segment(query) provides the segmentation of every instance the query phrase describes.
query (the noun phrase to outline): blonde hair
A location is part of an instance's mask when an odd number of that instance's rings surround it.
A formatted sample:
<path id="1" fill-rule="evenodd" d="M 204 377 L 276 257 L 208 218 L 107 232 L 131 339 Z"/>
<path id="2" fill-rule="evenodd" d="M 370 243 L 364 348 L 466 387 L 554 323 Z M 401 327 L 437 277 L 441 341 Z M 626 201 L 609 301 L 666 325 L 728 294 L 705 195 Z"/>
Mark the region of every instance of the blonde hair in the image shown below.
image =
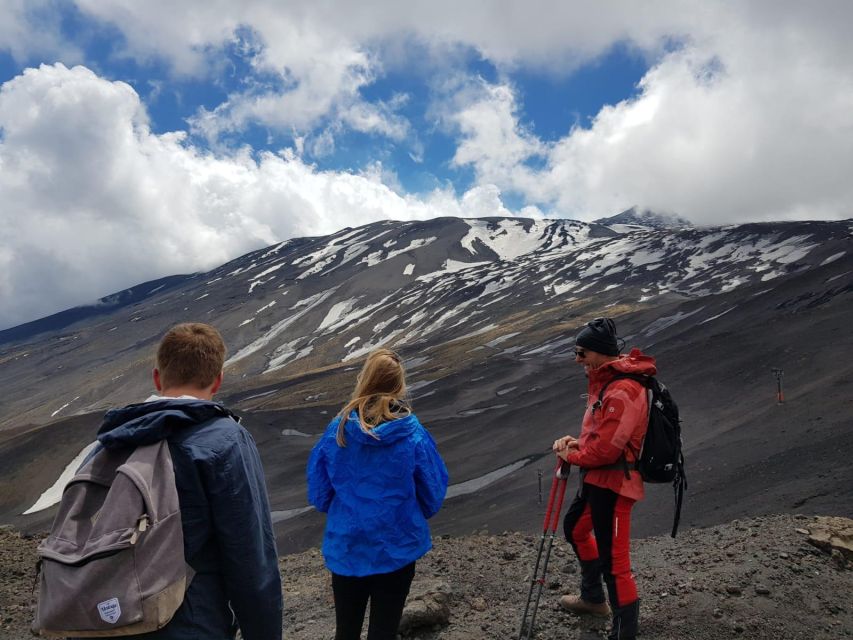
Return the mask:
<path id="1" fill-rule="evenodd" d="M 345 432 L 345 425 L 351 412 L 356 410 L 362 430 L 376 438 L 371 432 L 373 428 L 386 421 L 397 419 L 409 415 L 411 411 L 405 400 L 406 391 L 405 372 L 399 356 L 389 349 L 381 348 L 370 353 L 357 379 L 356 385 L 350 400 L 341 410 L 336 439 L 338 446 L 346 447 Z"/>

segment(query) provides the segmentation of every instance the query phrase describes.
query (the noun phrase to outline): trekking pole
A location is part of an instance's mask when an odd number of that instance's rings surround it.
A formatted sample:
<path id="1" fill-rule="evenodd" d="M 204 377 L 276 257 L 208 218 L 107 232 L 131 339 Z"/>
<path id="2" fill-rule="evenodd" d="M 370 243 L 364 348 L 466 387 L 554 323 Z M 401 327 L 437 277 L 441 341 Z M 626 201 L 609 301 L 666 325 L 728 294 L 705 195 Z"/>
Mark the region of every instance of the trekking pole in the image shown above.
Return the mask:
<path id="1" fill-rule="evenodd" d="M 544 585 L 546 572 L 564 498 L 570 469 L 570 465 L 560 459 L 555 469 L 549 496 L 543 526 L 543 532 L 540 540 L 526 604 L 521 622 L 518 640 L 529 640 L 532 636 L 538 605 Z M 530 613 L 530 619 L 528 623 L 528 613 Z M 536 590 L 535 601 L 533 595 Z M 533 606 L 531 611 L 531 601 Z"/>

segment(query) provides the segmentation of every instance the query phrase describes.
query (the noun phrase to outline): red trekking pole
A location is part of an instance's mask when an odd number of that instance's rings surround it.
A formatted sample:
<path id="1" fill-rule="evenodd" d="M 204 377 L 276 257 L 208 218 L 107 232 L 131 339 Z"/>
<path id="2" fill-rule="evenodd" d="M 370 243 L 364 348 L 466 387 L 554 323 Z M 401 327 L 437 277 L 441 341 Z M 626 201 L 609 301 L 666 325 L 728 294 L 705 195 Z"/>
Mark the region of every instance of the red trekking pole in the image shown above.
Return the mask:
<path id="1" fill-rule="evenodd" d="M 564 498 L 571 465 L 564 461 L 558 460 L 551 487 L 543 525 L 543 532 L 540 540 L 529 592 L 520 627 L 518 640 L 529 640 L 532 636 L 538 605 L 544 585 L 546 572 Z M 528 622 L 528 613 L 531 617 Z"/>

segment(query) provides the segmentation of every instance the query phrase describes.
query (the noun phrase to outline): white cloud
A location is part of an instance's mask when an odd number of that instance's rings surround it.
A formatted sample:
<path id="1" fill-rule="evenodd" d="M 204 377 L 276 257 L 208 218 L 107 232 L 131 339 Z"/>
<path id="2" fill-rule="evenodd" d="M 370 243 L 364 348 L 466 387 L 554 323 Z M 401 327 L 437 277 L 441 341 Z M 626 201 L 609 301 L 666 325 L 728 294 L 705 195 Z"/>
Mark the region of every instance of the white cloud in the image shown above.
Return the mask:
<path id="1" fill-rule="evenodd" d="M 455 160 L 472 165 L 480 181 L 520 193 L 530 202 L 540 203 L 567 217 L 595 218 L 635 205 L 681 214 L 700 224 L 763 219 L 850 218 L 853 187 L 848 175 L 853 163 L 853 58 L 838 58 L 846 46 L 829 38 L 825 48 L 818 40 L 827 35 L 820 29 L 797 29 L 787 21 L 783 28 L 761 31 L 739 23 L 668 53 L 644 75 L 637 98 L 604 107 L 588 127 L 576 126 L 565 138 L 548 143 L 546 167 L 534 171 L 524 163 L 526 154 L 536 151 L 537 143 L 519 123 L 517 114 L 507 106 L 519 99 L 508 85 L 491 86 L 490 99 L 481 99 L 461 109 L 457 118 L 461 139 Z"/>
<path id="2" fill-rule="evenodd" d="M 494 183 L 564 215 L 601 215 L 635 204 L 676 211 L 699 221 L 742 216 L 837 216 L 849 198 L 843 174 L 850 165 L 849 85 L 853 74 L 853 42 L 846 27 L 853 21 L 853 3 L 829 0 L 818 10 L 793 0 L 716 3 L 688 1 L 610 2 L 553 1 L 462 3 L 446 0 L 418 4 L 379 0 L 368 3 L 258 0 L 189 2 L 114 0 L 75 0 L 81 11 L 97 20 L 114 25 L 126 38 L 124 55 L 165 60 L 177 73 L 213 77 L 222 72 L 228 46 L 243 51 L 253 69 L 244 86 L 217 107 L 199 111 L 192 122 L 195 131 L 214 139 L 257 124 L 304 138 L 304 150 L 320 155 L 334 152 L 336 136 L 353 129 L 409 144 L 412 158 L 424 157 L 412 126 L 398 111 L 400 104 L 364 100 L 361 92 L 389 69 L 429 75 L 435 87 L 459 74 L 470 51 L 497 66 L 503 79 L 520 70 L 540 69 L 564 75 L 621 44 L 645 56 L 652 64 L 638 100 L 605 107 L 589 128 L 577 128 L 565 140 L 539 141 L 517 123 L 524 101 L 507 79 L 473 93 L 447 122 L 454 122 L 460 141 L 453 162 L 473 166 L 480 185 Z M 0 30 L 23 56 L 32 19 L 22 0 L 14 0 Z M 435 111 L 447 112 L 448 91 L 437 90 Z M 55 44 L 58 31 L 47 22 L 38 32 Z M 719 61 L 722 71 L 713 77 L 704 76 L 709 61 Z M 529 158 L 548 160 L 547 171 L 532 170 Z"/>
<path id="3" fill-rule="evenodd" d="M 54 10 L 55 3 L 50 0 L 0 0 L 0 51 L 6 50 L 13 58 L 19 61 L 28 62 L 38 56 L 63 59 L 73 62 L 82 60 L 82 53 L 76 46 L 66 41 L 61 35 L 60 16 Z"/>
<path id="4" fill-rule="evenodd" d="M 296 130 L 304 133 L 327 120 L 346 122 L 360 131 L 381 133 L 399 138 L 400 119 L 392 113 L 383 113 L 379 106 L 369 104 L 360 99 L 359 90 L 372 82 L 371 68 L 367 55 L 341 46 L 317 53 L 314 59 L 299 61 L 306 63 L 295 70 L 292 66 L 281 66 L 272 61 L 267 53 L 261 55 L 262 60 L 257 65 L 279 75 L 285 87 L 279 90 L 253 89 L 230 95 L 227 101 L 210 110 L 201 109 L 191 121 L 194 130 L 204 135 L 210 140 L 215 140 L 224 133 L 239 132 L 254 122 L 278 130 Z"/>
<path id="5" fill-rule="evenodd" d="M 509 215 L 495 187 L 478 187 L 460 199 L 449 188 L 421 198 L 397 193 L 382 181 L 387 176 L 378 164 L 362 175 L 324 171 L 303 162 L 292 150 L 254 157 L 246 150 L 217 155 L 192 147 L 182 133 L 152 134 L 138 94 L 126 83 L 107 81 L 83 66 L 70 69 L 60 64 L 31 69 L 0 87 L 0 201 L 5 203 L 0 213 L 0 328 L 83 303 L 151 278 L 211 268 L 252 249 L 296 236 L 313 236 L 382 219 L 423 219 L 446 215 Z"/>
<path id="6" fill-rule="evenodd" d="M 239 50 L 251 66 L 253 76 L 242 79 L 248 88 L 230 94 L 226 101 L 211 109 L 201 109 L 191 120 L 192 130 L 214 142 L 223 135 L 242 131 L 254 123 L 275 130 L 307 134 L 317 127 L 348 128 L 362 132 L 386 136 L 398 142 L 408 134 L 408 123 L 389 104 L 365 101 L 359 91 L 374 81 L 381 68 L 381 62 L 371 55 L 367 44 L 357 39 L 334 14 L 328 22 L 324 12 L 311 4 L 268 2 L 226 2 L 182 3 L 177 7 L 171 2 L 156 0 L 150 2 L 78 0 L 77 4 L 90 15 L 117 26 L 126 38 L 127 54 L 142 59 L 157 57 L 168 61 L 178 73 L 202 76 L 222 71 L 227 47 Z"/>
<path id="7" fill-rule="evenodd" d="M 159 59 L 167 61 L 177 74 L 214 77 L 227 72 L 226 49 L 243 51 L 255 74 L 277 78 L 279 86 L 271 89 L 268 82 L 252 83 L 213 109 L 201 109 L 192 122 L 194 130 L 212 140 L 255 124 L 286 131 L 294 128 L 303 134 L 315 127 L 346 126 L 400 141 L 409 129 L 408 123 L 389 106 L 363 100 L 359 90 L 372 83 L 388 67 L 416 73 L 433 64 L 441 74 L 459 49 L 474 51 L 503 68 L 531 65 L 565 73 L 609 49 L 615 41 L 628 40 L 643 50 L 657 50 L 665 39 L 686 32 L 685 22 L 693 23 L 687 2 L 673 7 L 624 6 L 618 10 L 582 2 L 462 3 L 440 0 L 429 3 L 401 3 L 390 0 L 376 0 L 370 3 L 257 0 L 236 3 L 225 0 L 174 3 L 167 0 L 76 0 L 76 5 L 88 16 L 116 27 L 126 39 L 122 53 L 140 60 Z"/>
<path id="8" fill-rule="evenodd" d="M 459 129 L 461 139 L 453 158 L 453 165 L 471 165 L 475 168 L 478 181 L 482 184 L 499 184 L 514 191 L 525 192 L 532 188 L 536 178 L 535 174 L 524 164 L 528 159 L 544 155 L 547 147 L 518 122 L 518 109 L 512 88 L 507 85 L 488 85 L 480 80 L 478 90 L 471 101 L 446 118 Z"/>

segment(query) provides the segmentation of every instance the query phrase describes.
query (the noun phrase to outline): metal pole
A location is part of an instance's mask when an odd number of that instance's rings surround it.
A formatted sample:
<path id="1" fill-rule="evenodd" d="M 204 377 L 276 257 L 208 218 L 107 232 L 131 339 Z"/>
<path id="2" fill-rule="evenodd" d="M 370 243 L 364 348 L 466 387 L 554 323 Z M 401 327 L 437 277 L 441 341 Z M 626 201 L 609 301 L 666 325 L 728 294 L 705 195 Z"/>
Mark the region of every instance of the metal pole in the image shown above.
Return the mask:
<path id="1" fill-rule="evenodd" d="M 777 404 L 784 404 L 784 397 L 782 380 L 784 373 L 783 369 L 779 368 L 772 368 L 772 371 L 777 381 Z"/>
<path id="2" fill-rule="evenodd" d="M 542 503 L 542 468 L 537 469 L 538 481 L 538 504 L 541 505 Z"/>

